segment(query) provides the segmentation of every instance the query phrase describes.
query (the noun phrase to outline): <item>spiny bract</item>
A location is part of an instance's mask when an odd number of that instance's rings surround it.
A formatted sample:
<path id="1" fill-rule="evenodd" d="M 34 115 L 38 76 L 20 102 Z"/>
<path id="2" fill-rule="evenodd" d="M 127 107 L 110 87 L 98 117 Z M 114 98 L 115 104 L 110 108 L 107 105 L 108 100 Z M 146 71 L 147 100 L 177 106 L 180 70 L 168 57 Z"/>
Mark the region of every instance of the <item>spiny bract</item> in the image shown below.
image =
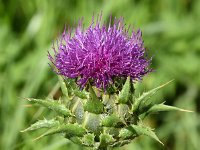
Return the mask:
<path id="1" fill-rule="evenodd" d="M 37 138 L 38 139 L 44 136 L 61 133 L 68 139 L 78 144 L 96 149 L 106 149 L 109 147 L 119 147 L 129 143 L 136 137 L 142 135 L 146 135 L 156 140 L 161 143 L 161 142 L 152 130 L 148 127 L 142 124 L 142 119 L 148 115 L 159 111 L 178 110 L 183 111 L 185 110 L 163 104 L 156 104 L 149 98 L 166 84 L 144 93 L 137 97 L 134 93 L 134 84 L 133 80 L 142 79 L 140 78 L 151 70 L 148 68 L 149 62 L 144 56 L 145 49 L 141 37 L 141 32 L 133 32 L 131 37 L 128 36 L 128 30 L 125 30 L 122 20 L 115 20 L 114 25 L 106 28 L 105 24 L 101 27 L 99 21 L 94 27 L 93 24 L 84 32 L 81 22 L 71 38 L 71 33 L 64 33 L 58 46 L 58 51 L 55 50 L 55 58 L 49 55 L 50 59 L 55 66 L 55 71 L 59 74 L 58 77 L 63 96 L 58 101 L 52 100 L 46 100 L 27 98 L 30 102 L 39 104 L 58 113 L 52 120 L 40 120 L 23 131 L 35 130 L 42 128 L 48 128 L 47 132 Z M 80 85 L 82 89 L 80 91 Z"/>

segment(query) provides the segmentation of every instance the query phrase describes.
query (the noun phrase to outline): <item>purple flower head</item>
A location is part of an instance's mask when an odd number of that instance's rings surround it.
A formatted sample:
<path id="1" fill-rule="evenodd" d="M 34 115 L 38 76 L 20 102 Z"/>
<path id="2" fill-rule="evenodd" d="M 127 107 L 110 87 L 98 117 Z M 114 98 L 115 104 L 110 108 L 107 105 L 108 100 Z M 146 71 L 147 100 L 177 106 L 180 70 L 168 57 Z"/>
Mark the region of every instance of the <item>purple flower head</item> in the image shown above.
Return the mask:
<path id="1" fill-rule="evenodd" d="M 58 48 L 57 52 L 54 47 L 55 54 L 53 58 L 49 53 L 49 58 L 56 68 L 58 74 L 62 75 L 69 78 L 74 78 L 78 79 L 77 82 L 82 88 L 85 86 L 88 81 L 94 85 L 99 88 L 106 88 L 110 84 L 114 82 L 113 78 L 118 77 L 116 78 L 126 77 L 130 76 L 132 80 L 139 80 L 146 74 L 150 71 L 149 66 L 150 61 L 145 56 L 145 48 L 143 44 L 142 35 L 141 31 L 139 30 L 136 32 L 132 31 L 131 35 L 128 34 L 130 27 L 126 28 L 122 18 L 118 19 L 115 18 L 112 26 L 111 23 L 111 18 L 109 25 L 101 24 L 101 16 L 97 18 L 96 24 L 93 16 L 92 22 L 88 28 L 84 30 L 82 20 L 79 23 L 73 34 L 71 30 L 66 33 L 65 29 L 61 38 L 58 43 Z"/>

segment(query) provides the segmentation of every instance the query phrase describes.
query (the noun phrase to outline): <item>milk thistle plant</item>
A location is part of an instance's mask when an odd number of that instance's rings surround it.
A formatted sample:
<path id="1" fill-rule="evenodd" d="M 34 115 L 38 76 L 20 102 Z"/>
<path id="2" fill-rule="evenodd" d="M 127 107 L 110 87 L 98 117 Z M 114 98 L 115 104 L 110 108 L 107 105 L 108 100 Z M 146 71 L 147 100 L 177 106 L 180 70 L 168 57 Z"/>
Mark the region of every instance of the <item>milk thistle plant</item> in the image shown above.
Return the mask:
<path id="1" fill-rule="evenodd" d="M 70 29 L 66 32 L 66 28 L 58 41 L 56 47 L 53 46 L 54 51 L 53 55 L 49 53 L 48 57 L 52 65 L 53 70 L 57 73 L 63 96 L 58 100 L 47 100 L 28 98 L 26 99 L 32 103 L 39 104 L 53 111 L 57 114 L 53 119 L 48 120 L 46 119 L 38 121 L 23 131 L 28 131 L 43 128 L 48 128 L 47 132 L 35 139 L 50 135 L 63 133 L 64 137 L 77 144 L 95 149 L 105 149 L 115 147 L 120 147 L 131 142 L 132 140 L 141 135 L 146 135 L 162 144 L 152 129 L 141 122 L 147 115 L 161 111 L 167 111 L 174 110 L 185 111 L 185 110 L 163 104 L 165 103 L 157 104 L 149 98 L 169 82 L 147 92 L 142 93 L 139 96 L 135 95 L 134 85 L 137 80 L 142 80 L 142 77 L 152 71 L 150 67 L 151 59 L 146 58 L 146 50 L 143 42 L 141 30 L 133 31 L 129 36 L 129 28 L 126 27 L 122 18 L 118 19 L 114 19 L 113 24 L 111 18 L 108 26 L 102 23 L 101 14 L 96 20 L 94 16 L 92 22 L 88 28 L 84 29 L 82 19 L 79 23 L 74 32 Z"/>

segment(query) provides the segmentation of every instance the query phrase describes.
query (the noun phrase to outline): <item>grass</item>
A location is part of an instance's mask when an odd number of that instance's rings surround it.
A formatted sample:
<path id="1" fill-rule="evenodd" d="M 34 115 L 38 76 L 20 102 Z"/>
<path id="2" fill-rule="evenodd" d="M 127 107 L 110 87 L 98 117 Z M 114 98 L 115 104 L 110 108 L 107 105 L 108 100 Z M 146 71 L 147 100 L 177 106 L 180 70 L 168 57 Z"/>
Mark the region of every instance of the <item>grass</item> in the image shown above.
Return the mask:
<path id="1" fill-rule="evenodd" d="M 9 0 L 5 1 L 0 1 L 0 109 L 0 145 L 2 150 L 39 150 L 43 150 L 82 149 L 82 148 L 60 137 L 56 136 L 47 137 L 35 142 L 31 141 L 43 132 L 38 132 L 20 133 L 20 130 L 24 129 L 39 118 L 43 118 L 43 116 L 50 116 L 49 112 L 38 107 L 28 107 L 26 102 L 19 97 L 24 97 L 45 98 L 53 89 L 56 86 L 57 78 L 48 66 L 47 51 L 51 49 L 52 41 L 56 39 L 63 30 L 65 24 L 72 26 L 79 18 L 84 17 L 85 26 L 88 25 L 93 13 L 103 12 L 103 18 L 106 22 L 110 15 L 119 17 L 124 16 L 126 24 L 132 24 L 136 30 L 139 26 L 143 32 L 145 44 L 149 49 L 149 54 L 153 56 L 152 67 L 156 70 L 144 79 L 142 83 L 137 84 L 139 91 L 150 89 L 167 81 L 174 79 L 172 83 L 154 97 L 157 101 L 164 100 L 168 104 L 195 111 L 191 114 L 178 112 L 162 113 L 158 115 L 154 115 L 149 119 L 145 121 L 156 128 L 156 132 L 165 146 L 160 145 L 149 138 L 143 137 L 139 138 L 129 145 L 120 148 L 126 150 L 137 149 L 154 150 L 158 149 L 191 150 L 197 150 L 200 146 L 199 140 L 200 138 L 200 81 L 200 22 L 200 1 L 196 0 L 168 0 L 156 1 L 145 0 L 141 1 L 137 0 L 122 0 L 98 1 L 90 0 L 86 1 L 80 0 L 69 1 L 59 0 L 61 1 L 46 0 L 42 1 L 38 0 L 27 1 L 19 0 L 13 1 Z"/>

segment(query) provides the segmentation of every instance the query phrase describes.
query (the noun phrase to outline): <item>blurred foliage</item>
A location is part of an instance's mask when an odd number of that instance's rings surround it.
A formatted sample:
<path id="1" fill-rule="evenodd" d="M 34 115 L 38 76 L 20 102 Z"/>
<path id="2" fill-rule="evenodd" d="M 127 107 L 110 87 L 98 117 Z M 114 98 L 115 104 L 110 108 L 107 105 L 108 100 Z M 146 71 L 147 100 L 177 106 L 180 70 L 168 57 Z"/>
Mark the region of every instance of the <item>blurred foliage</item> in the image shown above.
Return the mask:
<path id="1" fill-rule="evenodd" d="M 56 136 L 47 137 L 37 141 L 31 141 L 43 132 L 39 132 L 19 133 L 39 118 L 43 118 L 43 114 L 50 117 L 52 114 L 36 106 L 31 106 L 19 97 L 29 97 L 40 98 L 51 97 L 59 93 L 56 92 L 59 87 L 56 85 L 57 79 L 53 72 L 48 65 L 47 51 L 51 49 L 52 44 L 63 30 L 65 24 L 72 26 L 77 23 L 77 20 L 84 16 L 85 27 L 89 24 L 93 14 L 103 11 L 103 19 L 107 21 L 110 15 L 119 17 L 123 16 L 127 24 L 133 25 L 135 29 L 140 27 L 143 32 L 144 41 L 150 56 L 153 55 L 152 67 L 156 70 L 145 77 L 143 81 L 136 84 L 139 90 L 137 92 L 153 88 L 174 78 L 174 82 L 153 97 L 156 101 L 165 100 L 167 104 L 196 111 L 194 113 L 170 112 L 172 113 L 165 112 L 158 115 L 152 115 L 150 119 L 146 120 L 151 126 L 156 128 L 156 132 L 165 146 L 160 145 L 149 138 L 143 137 L 139 138 L 129 145 L 125 146 L 121 149 L 129 150 L 133 149 L 142 150 L 153 150 L 157 149 L 176 150 L 197 150 L 200 144 L 200 76 L 200 1 L 198 0 L 139 0 L 77 0 L 26 0 L 0 0 L 0 125 L 0 149 L 5 150 L 60 150 L 72 149 L 77 150 L 82 148 L 60 137 Z"/>

